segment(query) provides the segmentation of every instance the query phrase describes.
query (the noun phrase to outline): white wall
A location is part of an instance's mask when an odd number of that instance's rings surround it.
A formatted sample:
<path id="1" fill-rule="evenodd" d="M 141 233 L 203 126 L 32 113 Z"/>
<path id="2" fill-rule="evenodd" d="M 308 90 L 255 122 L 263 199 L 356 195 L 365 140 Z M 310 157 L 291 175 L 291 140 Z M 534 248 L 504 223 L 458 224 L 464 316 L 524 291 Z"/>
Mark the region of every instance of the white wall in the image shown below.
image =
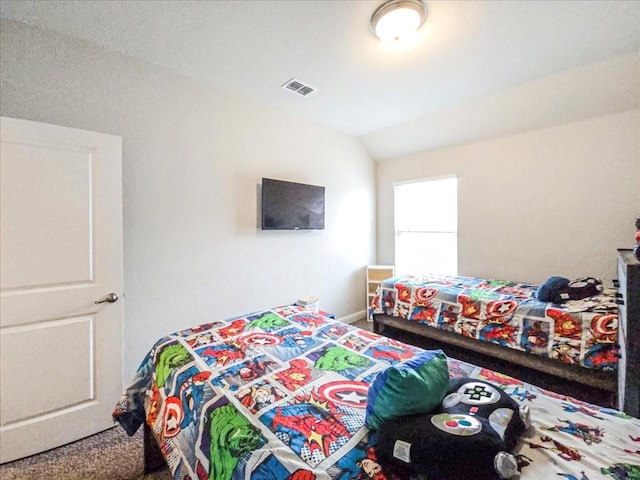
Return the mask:
<path id="1" fill-rule="evenodd" d="M 1 25 L 0 114 L 123 136 L 125 304 L 125 380 L 130 377 L 149 347 L 161 335 L 213 319 L 232 316 L 293 301 L 310 293 L 320 297 L 320 307 L 341 317 L 365 311 L 364 265 L 375 261 L 375 166 L 356 139 L 287 115 L 278 110 L 239 99 L 137 61 L 62 36 L 4 20 Z M 263 176 L 326 186 L 325 231 L 263 232 L 257 228 L 257 186 Z"/>
<path id="2" fill-rule="evenodd" d="M 449 174 L 458 175 L 459 243 L 459 274 L 540 283 L 553 274 L 575 279 L 580 276 L 596 276 L 609 280 L 615 277 L 616 248 L 630 248 L 634 245 L 635 219 L 640 216 L 640 109 L 629 111 L 476 143 L 434 150 L 377 164 L 378 232 L 378 260 L 383 263 L 394 263 L 393 211 L 393 182 Z"/>

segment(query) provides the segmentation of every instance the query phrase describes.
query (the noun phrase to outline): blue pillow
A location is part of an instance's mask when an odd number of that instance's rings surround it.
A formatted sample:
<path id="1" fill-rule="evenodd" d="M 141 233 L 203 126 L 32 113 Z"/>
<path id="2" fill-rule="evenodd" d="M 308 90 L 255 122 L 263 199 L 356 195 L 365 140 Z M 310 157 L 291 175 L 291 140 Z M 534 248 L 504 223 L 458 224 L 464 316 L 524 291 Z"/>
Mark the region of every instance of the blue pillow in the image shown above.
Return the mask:
<path id="1" fill-rule="evenodd" d="M 368 397 L 365 422 L 370 429 L 377 430 L 383 421 L 409 414 L 427 414 L 436 410 L 439 406 L 447 392 L 449 377 L 447 358 L 442 350 L 432 350 L 422 352 L 411 359 L 391 366 L 377 375 L 368 391 Z"/>

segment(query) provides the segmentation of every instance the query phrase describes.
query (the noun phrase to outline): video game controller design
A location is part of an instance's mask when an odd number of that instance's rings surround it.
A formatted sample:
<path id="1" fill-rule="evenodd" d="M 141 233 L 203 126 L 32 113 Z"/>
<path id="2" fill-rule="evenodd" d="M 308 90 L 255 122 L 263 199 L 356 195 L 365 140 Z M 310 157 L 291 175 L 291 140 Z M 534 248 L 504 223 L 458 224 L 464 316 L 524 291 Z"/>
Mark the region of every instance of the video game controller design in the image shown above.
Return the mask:
<path id="1" fill-rule="evenodd" d="M 511 453 L 529 425 L 529 412 L 501 389 L 487 381 L 465 378 L 450 379 L 448 391 L 437 412 L 427 415 L 414 415 L 397 417 L 384 422 L 378 431 L 378 443 L 376 450 L 382 463 L 387 462 L 424 474 L 430 479 L 443 479 L 512 478 L 517 472 L 517 461 Z"/>

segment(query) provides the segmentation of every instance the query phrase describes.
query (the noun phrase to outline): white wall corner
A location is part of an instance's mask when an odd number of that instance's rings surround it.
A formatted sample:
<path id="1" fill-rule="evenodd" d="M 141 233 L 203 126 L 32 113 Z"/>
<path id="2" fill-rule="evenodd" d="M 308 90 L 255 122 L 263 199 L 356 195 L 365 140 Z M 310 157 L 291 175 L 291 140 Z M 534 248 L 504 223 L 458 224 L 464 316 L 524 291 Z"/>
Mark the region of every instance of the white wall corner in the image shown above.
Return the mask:
<path id="1" fill-rule="evenodd" d="M 336 319 L 344 323 L 351 324 L 357 322 L 357 321 L 366 319 L 366 310 L 363 310 L 359 311 L 341 318 Z"/>

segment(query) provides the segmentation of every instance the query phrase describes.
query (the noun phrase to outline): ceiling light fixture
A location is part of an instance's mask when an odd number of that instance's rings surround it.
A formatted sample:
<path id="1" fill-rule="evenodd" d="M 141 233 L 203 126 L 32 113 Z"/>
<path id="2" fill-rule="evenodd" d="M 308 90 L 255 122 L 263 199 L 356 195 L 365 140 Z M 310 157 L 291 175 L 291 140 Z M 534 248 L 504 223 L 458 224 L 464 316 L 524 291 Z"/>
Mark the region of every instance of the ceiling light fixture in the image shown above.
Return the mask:
<path id="1" fill-rule="evenodd" d="M 420 0 L 389 0 L 380 6 L 373 14 L 370 25 L 373 33 L 384 41 L 397 41 L 402 39 L 415 33 L 425 20 L 426 16 L 426 8 Z"/>

